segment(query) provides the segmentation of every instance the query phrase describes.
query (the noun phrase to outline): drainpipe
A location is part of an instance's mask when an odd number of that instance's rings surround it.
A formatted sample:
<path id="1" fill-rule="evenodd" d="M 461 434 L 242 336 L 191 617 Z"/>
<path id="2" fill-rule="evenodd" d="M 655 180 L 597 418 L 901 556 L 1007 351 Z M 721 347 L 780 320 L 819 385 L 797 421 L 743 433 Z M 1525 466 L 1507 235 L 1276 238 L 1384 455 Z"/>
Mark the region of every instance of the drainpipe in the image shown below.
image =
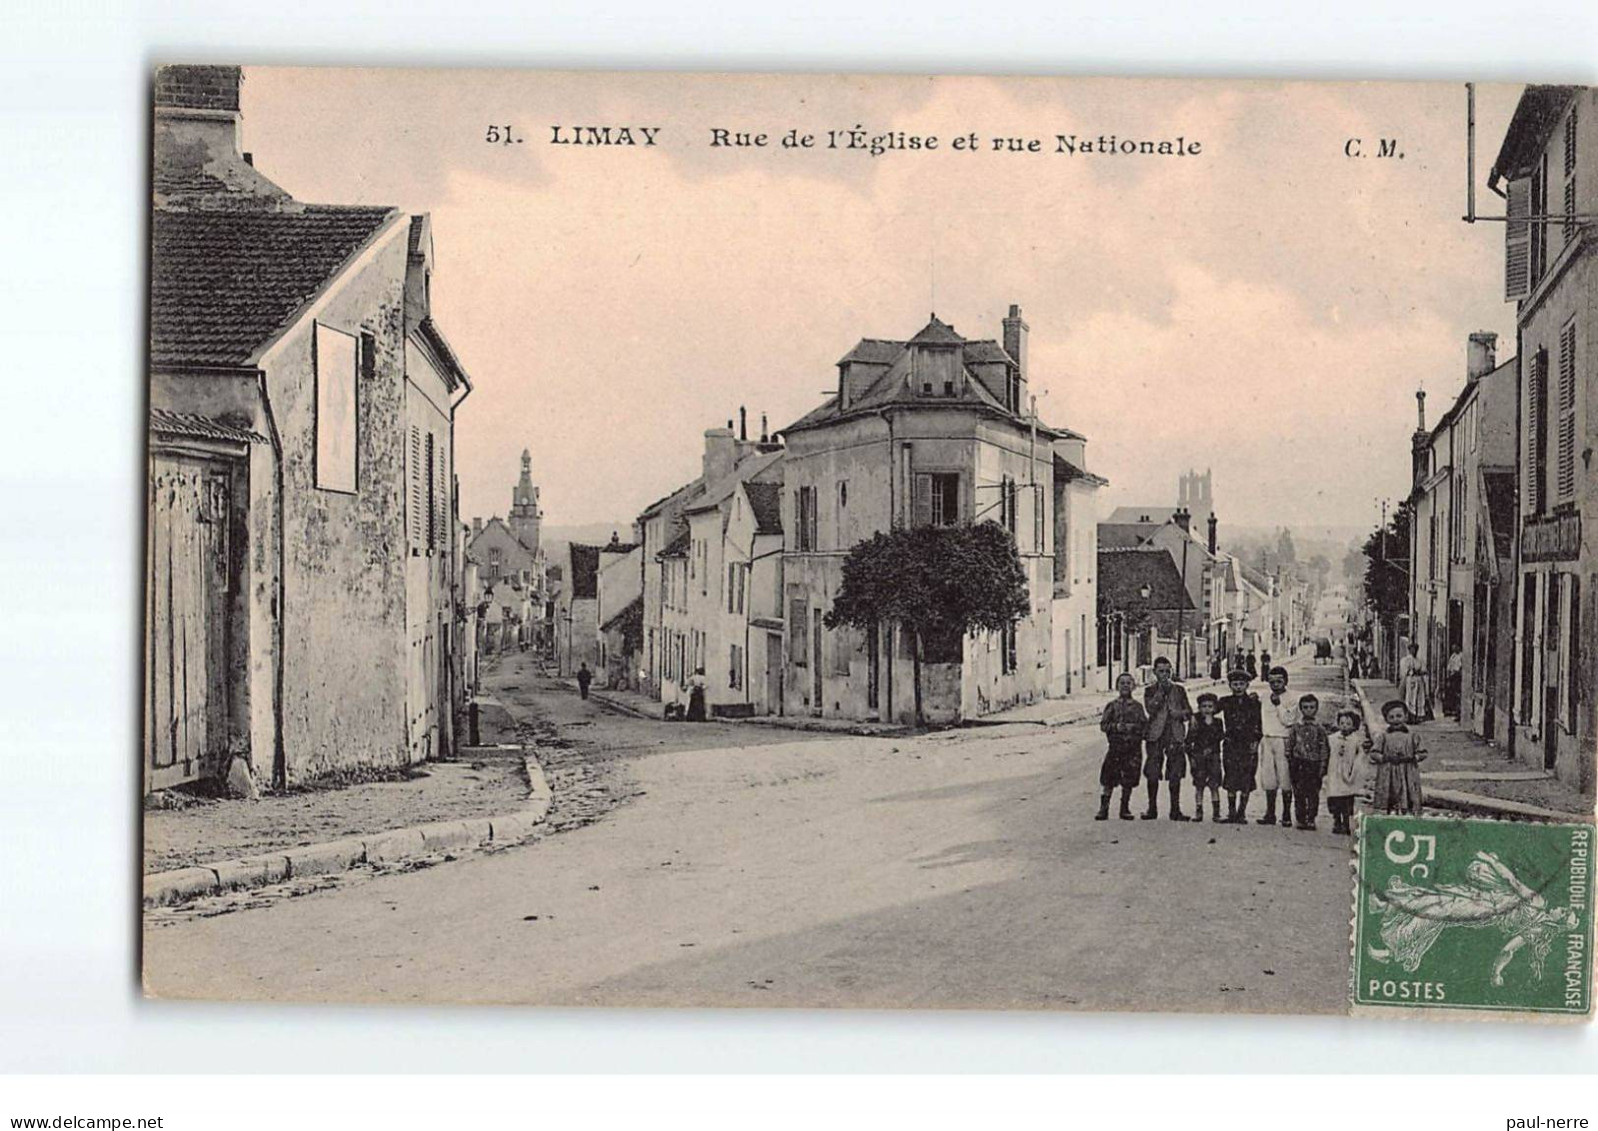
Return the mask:
<path id="1" fill-rule="evenodd" d="M 273 695 L 272 703 L 274 727 L 272 780 L 275 788 L 286 788 L 286 754 L 284 742 L 283 691 L 285 658 L 284 649 L 285 585 L 286 562 L 284 508 L 285 479 L 283 447 L 271 403 L 265 370 L 257 370 L 259 390 L 274 460 L 275 491 L 272 523 L 275 535 L 277 564 L 273 598 L 274 602 L 273 631 L 274 640 Z"/>

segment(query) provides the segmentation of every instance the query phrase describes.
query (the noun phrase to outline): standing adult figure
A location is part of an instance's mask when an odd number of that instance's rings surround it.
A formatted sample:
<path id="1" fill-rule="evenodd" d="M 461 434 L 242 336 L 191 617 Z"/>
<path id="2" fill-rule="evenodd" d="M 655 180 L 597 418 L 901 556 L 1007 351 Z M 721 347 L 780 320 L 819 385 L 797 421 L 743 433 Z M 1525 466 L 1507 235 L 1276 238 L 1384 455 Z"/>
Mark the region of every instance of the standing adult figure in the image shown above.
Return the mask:
<path id="1" fill-rule="evenodd" d="M 1419 655 L 1418 644 L 1412 641 L 1408 646 L 1406 656 L 1401 660 L 1399 674 L 1399 687 L 1412 724 L 1424 720 L 1430 712 L 1430 681 L 1425 662 Z"/>

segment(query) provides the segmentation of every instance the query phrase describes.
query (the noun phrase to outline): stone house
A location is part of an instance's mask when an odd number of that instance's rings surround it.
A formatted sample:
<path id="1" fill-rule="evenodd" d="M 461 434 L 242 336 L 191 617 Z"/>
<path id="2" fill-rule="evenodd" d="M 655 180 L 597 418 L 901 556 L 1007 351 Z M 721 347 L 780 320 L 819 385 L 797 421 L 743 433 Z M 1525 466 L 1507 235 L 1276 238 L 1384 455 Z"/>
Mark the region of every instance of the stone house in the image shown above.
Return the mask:
<path id="1" fill-rule="evenodd" d="M 601 546 L 581 543 L 569 543 L 563 570 L 564 583 L 555 600 L 554 629 L 557 672 L 563 676 L 573 676 L 584 664 L 597 675 L 600 669 L 598 603 L 598 580 Z"/>
<path id="2" fill-rule="evenodd" d="M 1162 656 L 1176 663 L 1179 631 L 1196 622 L 1197 607 L 1167 549 L 1146 544 L 1127 547 L 1100 547 L 1098 554 L 1099 587 L 1104 606 L 1111 611 L 1107 616 L 1109 677 L 1130 673 L 1147 683 L 1153 662 Z M 1182 649 L 1190 658 L 1194 638 L 1182 631 Z"/>
<path id="3" fill-rule="evenodd" d="M 911 721 L 915 711 L 912 634 L 888 623 L 871 632 L 824 628 L 823 618 L 839 589 L 843 560 L 852 546 L 876 532 L 914 525 L 996 521 L 1014 533 L 1032 603 L 1030 614 L 1004 633 L 977 633 L 935 646 L 923 665 L 923 709 L 931 722 L 970 718 L 1048 695 L 1053 681 L 1053 598 L 1055 582 L 1053 459 L 1055 442 L 1082 438 L 1067 429 L 1044 426 L 1028 414 L 1027 325 L 1013 305 L 1003 324 L 1004 342 L 966 339 L 935 316 L 909 340 L 863 339 L 839 361 L 836 394 L 781 432 L 786 444 L 783 585 L 787 646 L 782 680 L 785 714 Z"/>
<path id="4" fill-rule="evenodd" d="M 1098 546 L 1097 494 L 1109 481 L 1085 469 L 1085 440 L 1067 435 L 1054 442 L 1051 459 L 1052 471 L 1053 580 L 1051 614 L 1051 676 L 1048 694 L 1056 697 L 1084 690 L 1107 689 L 1110 683 L 1099 599 L 1097 562 Z"/>
<path id="5" fill-rule="evenodd" d="M 1589 795 L 1594 791 L 1594 759 L 1598 736 L 1598 670 L 1591 641 L 1598 637 L 1598 534 L 1584 518 L 1598 505 L 1598 470 L 1593 461 L 1598 415 L 1591 408 L 1598 390 L 1598 232 L 1598 87 L 1531 85 L 1522 94 L 1488 178 L 1488 186 L 1505 197 L 1505 297 L 1517 304 L 1519 515 L 1512 748 L 1514 757 L 1545 768 Z"/>
<path id="6" fill-rule="evenodd" d="M 432 244 L 428 222 L 391 208 L 307 204 L 296 200 L 256 170 L 241 148 L 237 67 L 171 66 L 156 74 L 153 179 L 144 779 L 146 791 L 220 774 L 238 757 L 259 784 L 285 786 L 351 768 L 402 765 L 450 750 L 458 695 L 453 418 L 471 383 L 430 316 Z"/>
<path id="7" fill-rule="evenodd" d="M 602 548 L 597 569 L 595 618 L 599 628 L 597 682 L 602 686 L 621 689 L 634 689 L 639 682 L 638 663 L 641 641 L 642 613 L 642 550 L 636 542 L 622 543 L 614 534 L 611 542 Z"/>
<path id="8" fill-rule="evenodd" d="M 1515 523 L 1517 366 L 1513 360 L 1496 364 L 1496 335 L 1484 332 L 1470 335 L 1465 385 L 1434 428 L 1418 430 L 1414 438 L 1409 603 L 1411 640 L 1418 644 L 1440 694 L 1444 688 L 1450 656 L 1458 652 L 1461 666 L 1459 702 L 1447 704 L 1451 714 L 1479 734 L 1508 746 L 1514 626 L 1513 537 Z M 1437 712 L 1444 713 L 1444 695 L 1438 694 Z"/>

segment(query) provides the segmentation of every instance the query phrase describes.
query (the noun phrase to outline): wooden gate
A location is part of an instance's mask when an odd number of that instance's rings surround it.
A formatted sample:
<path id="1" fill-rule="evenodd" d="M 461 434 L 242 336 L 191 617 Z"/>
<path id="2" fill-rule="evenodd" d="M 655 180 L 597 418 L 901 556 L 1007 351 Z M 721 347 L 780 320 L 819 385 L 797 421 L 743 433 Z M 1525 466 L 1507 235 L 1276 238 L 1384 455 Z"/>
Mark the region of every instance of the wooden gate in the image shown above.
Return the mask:
<path id="1" fill-rule="evenodd" d="M 220 773 L 228 753 L 227 666 L 228 631 L 230 471 L 227 462 L 158 452 L 151 454 L 148 509 L 145 710 L 145 793 Z"/>

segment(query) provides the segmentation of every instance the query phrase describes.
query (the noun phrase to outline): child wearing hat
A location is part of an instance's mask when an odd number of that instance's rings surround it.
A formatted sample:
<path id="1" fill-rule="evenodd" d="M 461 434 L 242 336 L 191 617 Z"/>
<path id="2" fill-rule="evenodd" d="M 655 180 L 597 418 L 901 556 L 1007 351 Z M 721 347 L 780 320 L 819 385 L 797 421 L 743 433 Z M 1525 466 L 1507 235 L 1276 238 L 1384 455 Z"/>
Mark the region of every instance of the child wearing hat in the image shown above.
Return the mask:
<path id="1" fill-rule="evenodd" d="M 1189 731 L 1187 738 L 1187 756 L 1195 793 L 1194 821 L 1202 822 L 1204 794 L 1207 789 L 1211 795 L 1213 823 L 1220 823 L 1219 793 L 1222 775 L 1221 755 L 1225 729 L 1224 721 L 1217 715 L 1219 700 L 1215 694 L 1206 691 L 1197 697 L 1198 714 Z"/>
<path id="2" fill-rule="evenodd" d="M 1248 690 L 1250 678 L 1246 670 L 1238 668 L 1229 673 L 1228 682 L 1231 693 L 1219 700 L 1218 707 L 1224 723 L 1222 785 L 1228 796 L 1228 815 L 1225 823 L 1245 824 L 1249 797 L 1255 787 L 1261 732 L 1261 705 L 1258 696 Z"/>
<path id="3" fill-rule="evenodd" d="M 1095 820 L 1108 820 L 1111 796 L 1117 787 L 1121 789 L 1120 819 L 1135 820 L 1129 806 L 1130 794 L 1138 785 L 1143 740 L 1148 724 L 1145 708 L 1133 697 L 1137 682 L 1129 673 L 1122 673 L 1116 681 L 1117 698 L 1106 705 L 1101 716 L 1101 729 L 1108 737 L 1108 747 L 1100 771 L 1101 801 Z"/>
<path id="4" fill-rule="evenodd" d="M 1419 735 L 1408 728 L 1409 708 L 1405 701 L 1395 699 L 1383 704 L 1382 713 L 1387 725 L 1386 730 L 1374 737 L 1368 760 L 1377 767 L 1373 799 L 1373 806 L 1383 812 L 1419 815 L 1422 810 L 1422 796 L 1419 763 L 1428 756 Z"/>
<path id="5" fill-rule="evenodd" d="M 1348 834 L 1352 832 L 1351 823 L 1356 796 L 1363 790 L 1367 769 L 1366 752 L 1372 744 L 1363 732 L 1363 720 L 1359 711 L 1352 707 L 1345 707 L 1337 713 L 1337 731 L 1329 737 L 1330 760 L 1326 783 L 1327 807 L 1333 819 L 1333 834 Z"/>

